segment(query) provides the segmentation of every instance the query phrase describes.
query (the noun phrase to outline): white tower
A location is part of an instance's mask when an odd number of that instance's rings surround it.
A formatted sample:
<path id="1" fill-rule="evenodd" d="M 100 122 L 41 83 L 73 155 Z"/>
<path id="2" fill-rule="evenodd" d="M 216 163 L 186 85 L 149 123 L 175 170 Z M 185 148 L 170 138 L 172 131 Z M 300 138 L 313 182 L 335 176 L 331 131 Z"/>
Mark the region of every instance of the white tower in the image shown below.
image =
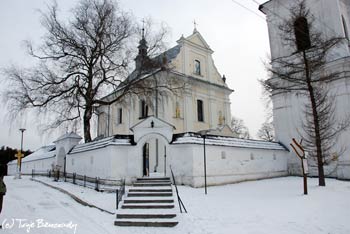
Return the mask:
<path id="1" fill-rule="evenodd" d="M 333 81 L 329 84 L 330 90 L 334 95 L 336 100 L 336 117 L 343 120 L 350 112 L 350 52 L 349 48 L 350 16 L 350 2 L 347 0 L 305 0 L 306 5 L 314 18 L 314 25 L 325 37 L 340 37 L 344 38 L 340 45 L 334 48 L 327 59 L 326 70 L 336 72 L 340 72 L 341 78 Z M 274 122 L 277 140 L 289 147 L 292 138 L 299 138 L 298 129 L 302 129 L 303 109 L 305 98 L 292 93 L 281 93 L 272 95 Z M 260 5 L 259 10 L 266 14 L 268 27 L 272 62 L 276 58 L 290 55 L 295 49 L 284 45 L 278 26 L 286 19 L 290 18 L 290 9 L 299 1 L 281 0 L 272 0 Z M 350 129 L 343 133 L 339 139 L 339 145 L 335 147 L 335 151 L 340 151 L 340 147 L 347 147 L 336 163 L 325 168 L 325 174 L 328 176 L 350 179 Z M 291 153 L 289 163 L 289 169 L 291 174 L 298 174 L 300 170 L 299 160 Z M 273 67 L 277 65 L 272 63 Z"/>

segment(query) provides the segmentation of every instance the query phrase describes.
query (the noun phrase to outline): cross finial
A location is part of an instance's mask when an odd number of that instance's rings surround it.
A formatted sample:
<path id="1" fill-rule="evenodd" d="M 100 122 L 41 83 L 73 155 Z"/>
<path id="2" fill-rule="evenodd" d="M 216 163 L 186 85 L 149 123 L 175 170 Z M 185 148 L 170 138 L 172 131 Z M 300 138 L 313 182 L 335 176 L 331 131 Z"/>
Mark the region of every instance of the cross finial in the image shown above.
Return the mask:
<path id="1" fill-rule="evenodd" d="M 145 19 L 142 19 L 142 38 L 144 38 L 144 34 L 145 28 L 144 29 L 145 25 Z"/>
<path id="2" fill-rule="evenodd" d="M 197 28 L 196 28 L 198 24 L 197 24 L 195 20 L 193 21 L 194 27 L 193 33 L 194 31 L 194 34 L 197 30 Z"/>

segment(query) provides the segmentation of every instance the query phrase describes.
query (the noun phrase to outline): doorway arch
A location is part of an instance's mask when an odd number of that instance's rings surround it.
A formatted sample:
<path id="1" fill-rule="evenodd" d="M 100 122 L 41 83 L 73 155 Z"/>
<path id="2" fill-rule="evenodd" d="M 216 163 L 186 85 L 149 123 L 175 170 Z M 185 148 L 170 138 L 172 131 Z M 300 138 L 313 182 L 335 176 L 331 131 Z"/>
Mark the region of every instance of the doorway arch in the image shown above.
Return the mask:
<path id="1" fill-rule="evenodd" d="M 153 176 L 151 175 L 166 176 L 167 174 L 167 166 L 168 168 L 167 158 L 169 154 L 169 143 L 166 137 L 159 133 L 149 133 L 149 134 L 142 136 L 137 143 L 138 147 L 138 151 L 139 159 L 142 163 L 138 164 L 141 165 L 140 171 L 143 176 Z M 156 156 L 158 151 L 158 157 Z"/>

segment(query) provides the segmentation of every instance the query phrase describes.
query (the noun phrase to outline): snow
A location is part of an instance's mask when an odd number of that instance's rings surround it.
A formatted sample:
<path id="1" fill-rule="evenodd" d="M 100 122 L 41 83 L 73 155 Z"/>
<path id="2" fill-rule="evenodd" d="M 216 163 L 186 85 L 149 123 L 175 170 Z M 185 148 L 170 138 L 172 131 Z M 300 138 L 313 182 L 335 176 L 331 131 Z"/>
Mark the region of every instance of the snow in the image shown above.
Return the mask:
<path id="1" fill-rule="evenodd" d="M 212 136 L 208 135 L 207 137 L 206 135 L 206 144 L 208 145 L 227 146 L 232 147 L 251 148 L 260 149 L 281 150 L 287 150 L 284 146 L 277 142 L 272 142 L 256 140 L 242 139 L 238 138 L 228 137 Z M 183 137 L 179 137 L 172 143 L 175 144 L 203 144 L 203 139 L 199 134 L 191 133 L 187 133 L 182 136 Z"/>
<path id="2" fill-rule="evenodd" d="M 288 177 L 248 182 L 223 186 L 208 187 L 208 195 L 204 195 L 204 189 L 179 186 L 179 193 L 189 213 L 185 214 L 177 214 L 178 225 L 172 228 L 128 227 L 120 227 L 114 226 L 115 216 L 98 210 L 80 205 L 68 196 L 60 192 L 33 181 L 26 177 L 20 180 L 15 180 L 11 177 L 4 177 L 9 191 L 4 198 L 3 210 L 0 216 L 0 222 L 10 221 L 14 218 L 25 219 L 27 223 L 35 222 L 40 218 L 51 224 L 77 224 L 76 234 L 117 233 L 124 234 L 139 233 L 151 233 L 158 234 L 168 233 L 203 234 L 216 233 L 220 234 L 231 233 L 245 234 L 252 233 L 266 234 L 325 233 L 346 234 L 350 233 L 350 224 L 348 220 L 350 216 L 350 182 L 326 179 L 327 187 L 317 187 L 317 179 L 309 177 L 309 196 L 302 195 L 302 177 Z M 62 182 L 53 182 L 49 179 L 43 178 L 48 183 L 66 189 L 86 201 L 93 203 L 97 206 L 115 212 L 115 194 L 97 192 L 91 189 Z M 74 233 L 74 230 L 67 227 L 55 228 L 40 228 L 34 227 L 28 232 L 23 228 L 18 228 L 18 221 L 12 229 L 5 229 L 1 232 L 14 234 L 25 233 L 45 234 L 50 233 Z"/>

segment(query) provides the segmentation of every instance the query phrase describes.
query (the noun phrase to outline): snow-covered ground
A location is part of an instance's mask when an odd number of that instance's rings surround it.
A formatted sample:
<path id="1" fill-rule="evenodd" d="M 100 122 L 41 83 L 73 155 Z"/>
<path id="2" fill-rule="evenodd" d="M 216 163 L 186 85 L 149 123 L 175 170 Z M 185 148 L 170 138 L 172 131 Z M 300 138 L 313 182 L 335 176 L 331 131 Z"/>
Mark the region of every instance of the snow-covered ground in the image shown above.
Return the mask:
<path id="1" fill-rule="evenodd" d="M 309 179 L 309 196 L 302 195 L 302 179 L 297 177 L 290 177 L 280 178 L 213 187 L 208 187 L 208 195 L 204 195 L 204 189 L 197 189 L 183 186 L 179 187 L 180 194 L 189 214 L 178 214 L 179 224 L 173 228 L 140 228 L 118 227 L 114 226 L 115 216 L 95 209 L 82 206 L 65 194 L 34 181 L 30 181 L 28 177 L 20 180 L 15 180 L 11 177 L 5 177 L 8 191 L 4 199 L 4 206 L 0 218 L 3 228 L 0 232 L 13 234 L 26 233 L 42 234 L 53 233 L 81 234 L 138 233 L 152 233 L 157 234 L 170 233 L 189 234 L 196 233 L 200 234 L 213 233 L 222 234 L 226 233 L 249 234 L 317 233 L 350 234 L 350 182 L 339 181 L 328 178 L 326 188 L 317 186 L 317 179 Z M 71 192 L 84 200 L 109 211 L 115 211 L 115 194 L 94 192 L 94 190 L 61 182 L 57 183 L 44 179 L 48 182 Z M 43 227 L 45 222 L 51 225 L 66 225 L 63 227 Z"/>

